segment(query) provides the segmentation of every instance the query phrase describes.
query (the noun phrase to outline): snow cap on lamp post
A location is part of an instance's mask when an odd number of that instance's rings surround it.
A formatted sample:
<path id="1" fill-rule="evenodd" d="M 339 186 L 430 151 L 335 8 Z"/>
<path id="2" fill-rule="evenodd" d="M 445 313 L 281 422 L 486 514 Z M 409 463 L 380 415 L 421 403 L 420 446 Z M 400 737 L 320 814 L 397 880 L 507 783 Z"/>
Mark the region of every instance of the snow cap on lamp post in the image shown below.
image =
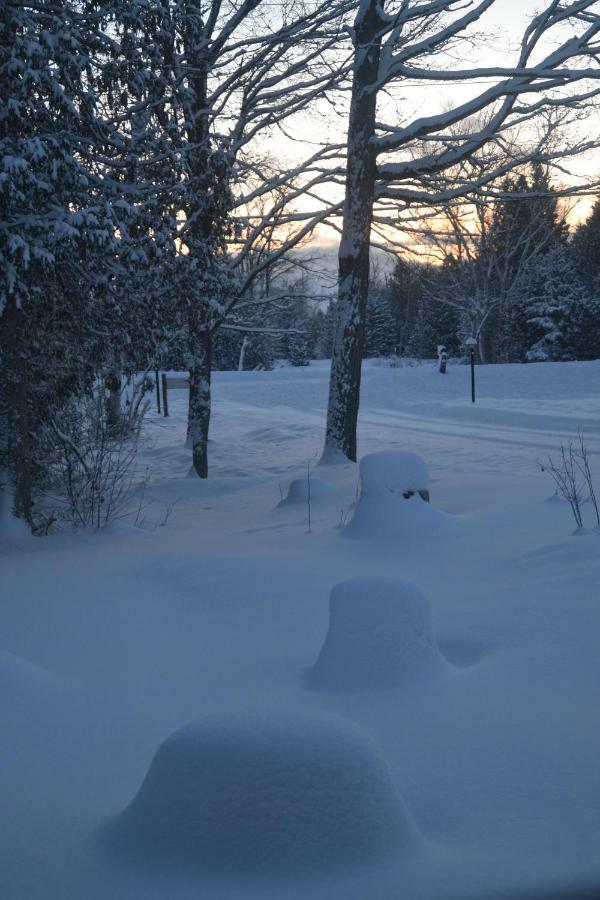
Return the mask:
<path id="1" fill-rule="evenodd" d="M 476 338 L 472 337 L 468 337 L 465 342 L 466 346 L 469 348 L 470 352 L 474 353 L 478 345 L 478 342 Z"/>

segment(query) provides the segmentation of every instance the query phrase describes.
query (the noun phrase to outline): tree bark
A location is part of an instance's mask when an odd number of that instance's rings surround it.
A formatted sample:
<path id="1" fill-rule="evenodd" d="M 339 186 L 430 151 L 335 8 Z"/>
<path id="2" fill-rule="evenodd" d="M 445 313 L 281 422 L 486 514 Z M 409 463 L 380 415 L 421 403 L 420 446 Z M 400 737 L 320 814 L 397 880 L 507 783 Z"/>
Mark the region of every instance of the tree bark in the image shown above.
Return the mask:
<path id="1" fill-rule="evenodd" d="M 214 174 L 210 160 L 210 122 L 208 92 L 209 59 L 207 53 L 209 35 L 206 30 L 207 26 L 196 3 L 185 0 L 183 5 L 185 20 L 183 33 L 184 55 L 189 68 L 183 105 L 187 138 L 193 148 L 186 156 L 191 176 L 186 214 L 191 221 L 187 246 L 190 258 L 196 257 L 200 265 L 205 265 L 204 254 L 210 253 L 215 244 L 216 210 L 211 200 L 215 194 Z M 190 299 L 188 330 L 189 350 L 189 398 L 187 438 L 192 447 L 193 467 L 199 478 L 208 478 L 208 439 L 211 405 L 212 331 L 206 317 L 201 321 L 202 298 L 193 293 Z"/>
<path id="2" fill-rule="evenodd" d="M 14 514 L 33 528 L 33 469 L 29 383 L 27 365 L 23 349 L 26 336 L 24 312 L 10 299 L 1 319 L 3 374 L 0 408 L 2 414 L 0 460 L 7 469 L 13 482 Z"/>
<path id="3" fill-rule="evenodd" d="M 207 329 L 196 334 L 193 344 L 192 363 L 189 370 L 190 382 L 189 391 L 188 436 L 192 446 L 193 466 L 198 476 L 204 479 L 208 477 L 208 441 L 211 407 L 212 335 L 211 331 Z"/>
<path id="4" fill-rule="evenodd" d="M 329 392 L 325 446 L 322 461 L 327 462 L 342 456 L 357 461 L 357 423 L 360 395 L 361 368 L 364 340 L 364 328 L 369 281 L 370 241 L 376 172 L 376 159 L 372 139 L 375 133 L 377 90 L 375 86 L 378 77 L 381 40 L 378 36 L 382 23 L 378 11 L 380 0 L 367 0 L 362 3 L 354 24 L 355 42 L 355 60 L 347 142 L 347 169 L 341 243 L 339 253 L 339 286 Z"/>
<path id="5" fill-rule="evenodd" d="M 246 350 L 248 346 L 249 342 L 247 335 L 245 335 L 241 346 L 238 364 L 238 371 L 244 371 L 245 356 Z"/>
<path id="6" fill-rule="evenodd" d="M 121 426 L 122 420 L 122 386 L 120 374 L 114 370 L 105 375 L 105 387 L 108 392 L 105 401 L 107 424 L 110 431 L 117 432 Z"/>

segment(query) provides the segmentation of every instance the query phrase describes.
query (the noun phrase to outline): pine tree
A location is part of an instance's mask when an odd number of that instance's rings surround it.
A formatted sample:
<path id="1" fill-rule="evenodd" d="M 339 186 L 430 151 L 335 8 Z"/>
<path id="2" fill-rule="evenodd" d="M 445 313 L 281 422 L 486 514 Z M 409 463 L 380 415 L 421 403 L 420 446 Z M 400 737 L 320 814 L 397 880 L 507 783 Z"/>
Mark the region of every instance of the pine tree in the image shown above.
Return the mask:
<path id="1" fill-rule="evenodd" d="M 384 287 L 375 285 L 370 291 L 367 304 L 365 328 L 365 345 L 364 352 L 366 357 L 388 357 L 394 354 L 396 347 L 396 323 L 393 316 L 389 294 Z"/>
<path id="2" fill-rule="evenodd" d="M 589 283 L 596 285 L 600 288 L 600 199 L 598 197 L 587 220 L 578 227 L 573 239 L 573 249 L 580 272 Z"/>
<path id="3" fill-rule="evenodd" d="M 418 315 L 418 310 L 423 300 L 424 294 L 424 280 L 428 267 L 410 263 L 399 256 L 387 282 L 387 292 L 391 311 L 394 321 L 394 351 L 399 355 L 406 355 L 411 344 Z"/>
<path id="4" fill-rule="evenodd" d="M 97 89 L 101 82 L 102 59 L 106 57 L 110 42 L 103 33 L 103 5 L 64 0 L 48 5 L 7 0 L 0 14 L 0 93 L 4 101 L 0 113 L 0 358 L 4 376 L 0 407 L 3 456 L 0 463 L 10 470 L 14 484 L 15 513 L 33 524 L 34 486 L 44 467 L 38 456 L 36 431 L 48 408 L 81 382 L 83 347 L 88 347 L 92 357 L 98 343 L 86 339 L 82 345 L 82 319 L 104 301 L 107 286 L 106 263 L 118 254 L 118 210 L 110 207 L 111 185 L 105 180 L 97 159 L 113 146 L 113 131 L 100 117 Z"/>
<path id="5" fill-rule="evenodd" d="M 555 244 L 564 242 L 568 235 L 568 229 L 556 198 L 552 196 L 552 187 L 547 169 L 536 163 L 528 171 L 505 180 L 501 186 L 503 197 L 494 204 L 488 217 L 489 222 L 482 234 L 475 265 L 482 273 L 477 280 L 488 299 L 489 311 L 479 337 L 485 361 L 514 361 L 525 358 L 530 345 L 526 321 L 522 318 L 523 308 L 523 287 L 531 267 Z"/>
<path id="6" fill-rule="evenodd" d="M 319 309 L 316 314 L 316 319 L 318 323 L 318 335 L 316 340 L 314 353 L 316 359 L 330 359 L 332 354 L 336 303 L 333 297 L 328 303 L 325 310 Z"/>
<path id="7" fill-rule="evenodd" d="M 304 332 L 290 335 L 288 346 L 288 361 L 295 367 L 301 367 L 308 366 L 311 358 L 308 335 Z M 302 328 L 302 323 L 298 323 L 298 329 Z"/>
<path id="8" fill-rule="evenodd" d="M 565 360 L 577 358 L 577 348 L 571 326 L 586 303 L 585 289 L 578 276 L 576 266 L 566 245 L 558 241 L 530 265 L 524 285 L 524 297 L 522 301 L 523 315 L 527 324 L 527 338 L 528 346 L 526 357 L 528 361 Z"/>

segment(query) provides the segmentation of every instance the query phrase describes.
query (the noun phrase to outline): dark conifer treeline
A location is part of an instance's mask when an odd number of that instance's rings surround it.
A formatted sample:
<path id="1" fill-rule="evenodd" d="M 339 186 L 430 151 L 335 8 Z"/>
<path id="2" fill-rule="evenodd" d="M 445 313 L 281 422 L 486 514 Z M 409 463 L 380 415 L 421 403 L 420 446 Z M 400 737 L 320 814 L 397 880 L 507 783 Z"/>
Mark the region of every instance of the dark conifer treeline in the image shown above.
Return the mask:
<path id="1" fill-rule="evenodd" d="M 366 317 L 365 356 L 433 358 L 440 343 L 446 346 L 451 356 L 463 356 L 465 337 L 477 335 L 482 361 L 496 363 L 594 359 L 600 357 L 600 198 L 596 201 L 588 218 L 570 232 L 559 201 L 552 195 L 546 172 L 535 166 L 531 172 L 503 182 L 503 199 L 480 210 L 483 227 L 469 234 L 470 253 L 455 252 L 456 242 L 448 240 L 441 264 L 398 257 L 388 277 L 372 279 Z M 305 332 L 303 343 L 307 358 L 329 357 L 334 309 L 306 304 L 296 314 L 293 325 Z M 264 338 L 253 364 L 268 367 L 275 358 L 298 364 L 284 340 Z M 289 316 L 272 323 L 290 326 Z M 224 367 L 234 367 L 231 358 Z"/>

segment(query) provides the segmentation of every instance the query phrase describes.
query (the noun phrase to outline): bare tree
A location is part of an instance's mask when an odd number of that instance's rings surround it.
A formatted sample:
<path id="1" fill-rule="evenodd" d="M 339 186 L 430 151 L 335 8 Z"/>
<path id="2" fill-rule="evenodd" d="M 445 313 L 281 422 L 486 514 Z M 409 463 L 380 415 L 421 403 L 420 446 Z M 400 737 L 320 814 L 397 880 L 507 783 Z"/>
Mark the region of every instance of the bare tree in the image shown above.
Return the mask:
<path id="1" fill-rule="evenodd" d="M 403 228 L 413 239 L 416 251 L 438 261 L 444 268 L 443 290 L 434 274 L 438 268 L 424 270 L 425 293 L 430 299 L 450 307 L 458 314 L 464 337 L 471 335 L 477 338 L 481 362 L 495 361 L 494 328 L 498 321 L 498 314 L 517 301 L 531 264 L 547 251 L 560 237 L 566 237 L 568 209 L 564 202 L 560 208 L 544 169 L 534 165 L 533 171 L 520 172 L 513 179 L 502 179 L 493 198 L 469 196 L 439 209 L 435 208 L 413 223 L 406 223 Z"/>
<path id="2" fill-rule="evenodd" d="M 354 52 L 353 77 L 348 124 L 345 193 L 339 256 L 338 316 L 332 362 L 324 460 L 340 455 L 356 461 L 356 429 L 372 232 L 379 225 L 396 225 L 403 211 L 425 206 L 440 207 L 476 191 L 483 197 L 491 186 L 517 165 L 535 159 L 543 162 L 561 161 L 596 144 L 595 138 L 576 139 L 541 154 L 534 140 L 525 139 L 538 118 L 554 108 L 567 109 L 573 118 L 583 117 L 599 95 L 598 40 L 600 21 L 598 0 L 548 1 L 526 28 L 513 66 L 461 66 L 456 59 L 473 58 L 478 37 L 472 29 L 497 0 L 360 0 L 351 34 Z M 384 110 L 384 99 L 407 84 L 467 85 L 471 97 L 437 113 L 416 116 L 410 121 L 378 121 L 378 109 Z M 523 147 L 517 156 L 505 154 L 507 143 L 513 144 L 519 131 Z M 474 117 L 483 114 L 482 126 L 475 130 L 471 126 Z M 487 165 L 482 169 L 480 156 L 485 153 Z M 482 89 L 478 86 L 482 81 L 490 84 Z"/>
<path id="3" fill-rule="evenodd" d="M 125 120 L 143 120 L 143 132 L 160 136 L 147 144 L 147 160 L 159 173 L 159 184 L 168 213 L 163 217 L 175 225 L 170 245 L 172 260 L 165 290 L 178 312 L 179 341 L 185 343 L 190 382 L 188 435 L 191 439 L 194 469 L 201 478 L 208 475 L 207 445 L 211 403 L 212 342 L 215 330 L 227 321 L 236 305 L 251 296 L 253 286 L 283 256 L 310 234 L 325 212 L 311 216 L 294 214 L 294 200 L 315 181 L 324 181 L 322 167 L 334 151 L 325 146 L 267 176 L 256 188 L 249 183 L 250 171 L 260 172 L 256 151 L 257 142 L 335 87 L 349 68 L 348 56 L 332 65 L 330 56 L 347 38 L 342 26 L 354 0 L 295 0 L 281 5 L 257 0 L 159 1 L 148 30 L 144 20 L 126 18 L 127 41 L 134 43 L 157 71 L 142 99 L 126 110 Z M 295 226 L 267 252 L 255 253 L 271 233 L 274 220 L 280 228 L 286 222 Z M 144 188 L 137 182 L 134 190 L 153 195 L 157 184 L 148 179 Z M 167 160 L 177 174 L 165 180 L 161 160 Z M 262 214 L 257 218 L 246 212 L 263 200 Z M 236 226 L 245 217 L 244 237 L 240 246 Z"/>

